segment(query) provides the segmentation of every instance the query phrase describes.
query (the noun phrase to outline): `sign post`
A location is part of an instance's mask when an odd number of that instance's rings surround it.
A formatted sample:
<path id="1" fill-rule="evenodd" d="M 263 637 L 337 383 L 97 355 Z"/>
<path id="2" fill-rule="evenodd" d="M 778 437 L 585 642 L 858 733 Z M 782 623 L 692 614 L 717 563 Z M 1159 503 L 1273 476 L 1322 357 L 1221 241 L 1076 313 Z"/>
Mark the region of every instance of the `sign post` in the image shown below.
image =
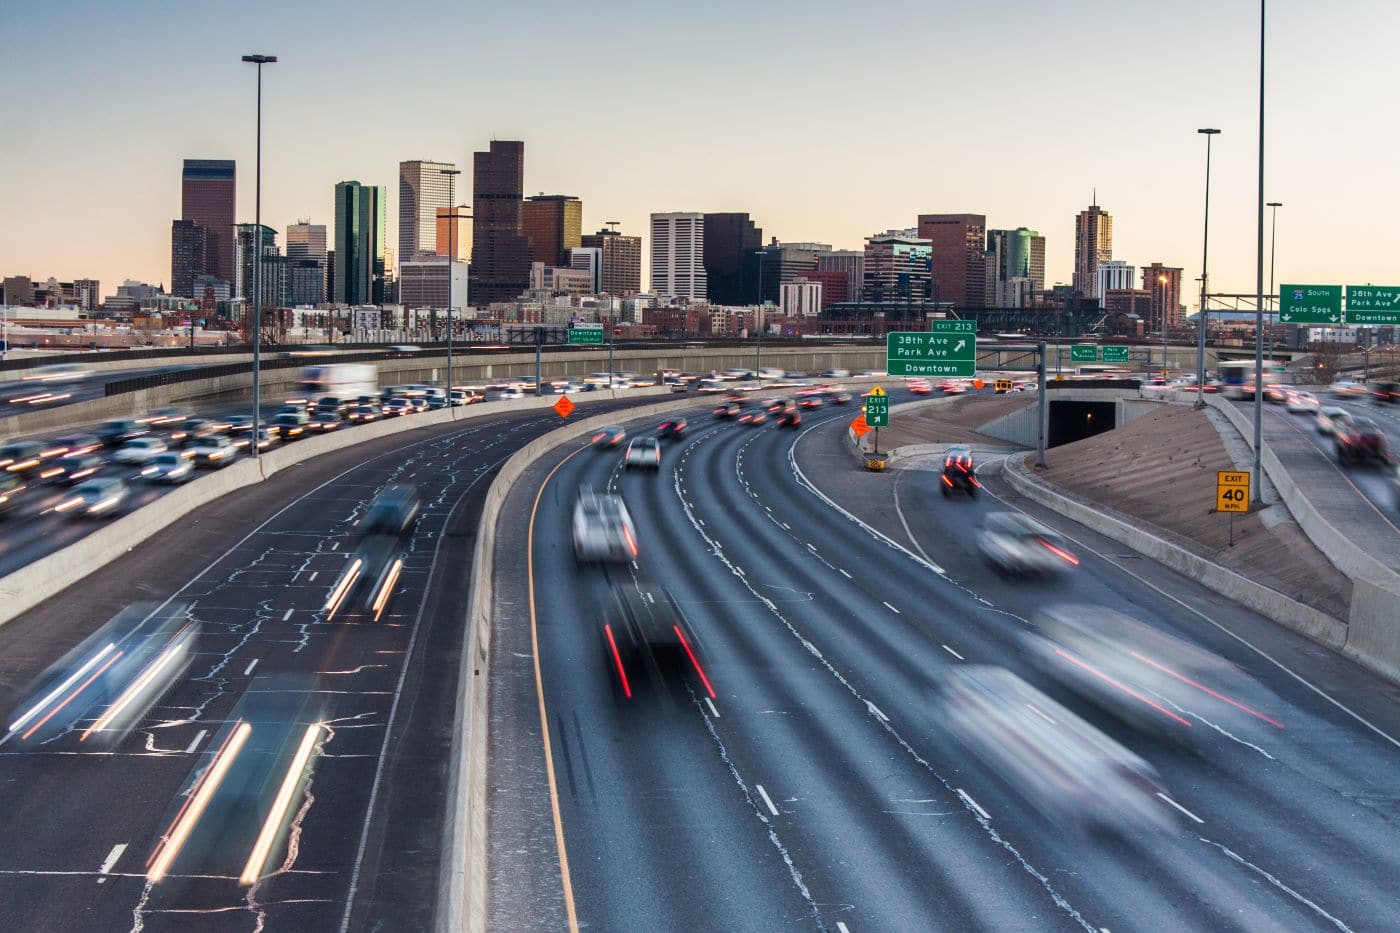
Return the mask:
<path id="1" fill-rule="evenodd" d="M 1393 325 L 1400 324 L 1400 286 L 1347 285 L 1346 290 L 1346 307 L 1345 320 L 1348 325 Z"/>
<path id="2" fill-rule="evenodd" d="M 892 331 L 887 333 L 887 373 L 892 376 L 932 376 L 973 377 L 976 371 L 976 322 L 972 320 L 940 319 L 930 321 L 930 330 L 926 332 L 906 332 Z"/>
<path id="3" fill-rule="evenodd" d="M 1246 471 L 1217 471 L 1217 512 L 1227 512 L 1230 516 L 1229 535 L 1229 546 L 1233 547 L 1233 514 L 1238 513 L 1247 513 L 1250 499 L 1250 473 Z"/>
<path id="4" fill-rule="evenodd" d="M 1302 323 L 1339 325 L 1342 321 L 1342 285 L 1293 285 L 1285 284 L 1280 287 L 1278 321 L 1283 324 L 1297 324 Z"/>

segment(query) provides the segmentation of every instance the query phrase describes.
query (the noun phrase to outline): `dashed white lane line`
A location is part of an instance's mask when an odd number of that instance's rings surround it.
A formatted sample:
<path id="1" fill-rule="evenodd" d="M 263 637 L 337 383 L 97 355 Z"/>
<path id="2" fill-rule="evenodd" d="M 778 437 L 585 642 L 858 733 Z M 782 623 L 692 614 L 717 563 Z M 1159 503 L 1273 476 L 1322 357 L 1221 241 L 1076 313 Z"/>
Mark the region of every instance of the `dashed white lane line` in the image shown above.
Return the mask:
<path id="1" fill-rule="evenodd" d="M 960 661 L 965 660 L 965 658 L 956 651 L 947 645 L 943 643 L 942 648 Z"/>
<path id="2" fill-rule="evenodd" d="M 1158 792 L 1154 795 L 1169 805 L 1194 821 L 1198 824 L 1203 824 L 1204 820 L 1200 818 L 1161 792 Z"/>
<path id="3" fill-rule="evenodd" d="M 246 667 L 244 672 L 244 676 L 248 676 L 252 671 L 257 664 L 260 659 L 254 658 Z"/>
<path id="4" fill-rule="evenodd" d="M 888 722 L 889 720 L 887 716 L 871 701 L 867 700 L 866 703 L 868 710 L 873 716 L 884 722 Z"/>
<path id="5" fill-rule="evenodd" d="M 806 543 L 806 548 L 815 553 L 817 553 L 817 548 L 810 543 Z"/>
<path id="6" fill-rule="evenodd" d="M 207 734 L 208 730 L 206 729 L 200 731 L 189 744 L 185 750 L 185 754 L 192 754 Z"/>
<path id="7" fill-rule="evenodd" d="M 102 884 L 106 882 L 106 877 L 129 846 L 125 842 L 114 846 L 102 864 L 99 869 L 99 875 L 104 877 L 99 877 L 97 883 Z"/>
<path id="8" fill-rule="evenodd" d="M 851 574 L 841 568 L 838 568 L 839 572 L 848 579 L 852 578 Z"/>
<path id="9" fill-rule="evenodd" d="M 282 621 L 288 620 L 294 612 L 294 609 L 290 608 L 283 614 Z"/>
<path id="10" fill-rule="evenodd" d="M 900 610 L 899 610 L 894 606 L 887 601 L 884 601 L 883 604 L 889 609 L 896 614 L 900 614 Z"/>
<path id="11" fill-rule="evenodd" d="M 714 718 L 721 718 L 720 714 L 712 701 L 709 697 L 705 697 L 704 700 Z"/>
<path id="12" fill-rule="evenodd" d="M 310 574 L 308 578 L 308 582 L 314 582 L 314 581 L 318 575 L 319 571 L 315 571 Z"/>
<path id="13" fill-rule="evenodd" d="M 991 820 L 990 815 L 968 794 L 961 788 L 957 788 L 956 792 L 965 803 L 973 809 L 986 820 Z"/>
<path id="14" fill-rule="evenodd" d="M 774 804 L 762 785 L 756 784 L 755 787 L 771 814 L 776 817 L 780 815 L 779 811 Z"/>
<path id="15" fill-rule="evenodd" d="M 785 530 L 791 530 L 791 526 L 785 522 L 781 522 L 782 526 Z"/>
<path id="16" fill-rule="evenodd" d="M 842 922 L 838 921 L 835 925 L 839 933 L 849 933 L 848 927 Z"/>
<path id="17" fill-rule="evenodd" d="M 331 551 L 337 551 L 339 547 L 340 542 L 334 541 L 331 545 Z"/>

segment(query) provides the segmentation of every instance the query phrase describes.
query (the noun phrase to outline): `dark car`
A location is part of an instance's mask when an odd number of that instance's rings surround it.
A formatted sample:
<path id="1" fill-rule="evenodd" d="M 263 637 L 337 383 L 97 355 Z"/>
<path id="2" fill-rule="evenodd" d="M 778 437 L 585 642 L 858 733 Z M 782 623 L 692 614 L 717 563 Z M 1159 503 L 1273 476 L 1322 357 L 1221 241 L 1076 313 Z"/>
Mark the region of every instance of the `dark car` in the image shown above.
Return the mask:
<path id="1" fill-rule="evenodd" d="M 802 416 L 800 411 L 795 405 L 781 410 L 776 414 L 777 424 L 780 427 L 796 427 L 800 425 L 802 420 Z"/>
<path id="2" fill-rule="evenodd" d="M 252 429 L 252 419 L 251 415 L 240 415 L 232 415 L 226 420 L 229 426 L 228 431 L 230 435 L 238 435 L 250 433 Z"/>
<path id="3" fill-rule="evenodd" d="M 316 412 L 306 426 L 313 433 L 328 433 L 342 427 L 343 420 L 338 412 L 322 410 Z"/>
<path id="4" fill-rule="evenodd" d="M 351 409 L 347 416 L 347 420 L 352 423 L 370 423 L 378 420 L 381 414 L 380 409 L 375 405 L 364 404 L 355 406 Z"/>
<path id="5" fill-rule="evenodd" d="M 34 441 L 17 441 L 0 446 L 0 468 L 10 474 L 24 477 L 36 473 L 43 462 L 43 454 L 46 449 L 45 445 Z"/>
<path id="6" fill-rule="evenodd" d="M 105 422 L 98 427 L 95 432 L 96 436 L 108 447 L 117 447 L 129 440 L 148 433 L 148 427 L 131 419 L 118 419 Z"/>
<path id="7" fill-rule="evenodd" d="M 46 481 L 57 484 L 72 485 L 81 482 L 106 467 L 106 461 L 99 455 L 92 453 L 76 455 L 60 457 L 42 471 L 41 476 Z"/>
<path id="8" fill-rule="evenodd" d="M 103 446 L 100 439 L 90 434 L 71 434 L 56 438 L 47 444 L 46 456 L 74 456 L 97 451 Z"/>
<path id="9" fill-rule="evenodd" d="M 828 393 L 828 397 L 833 405 L 842 405 L 850 403 L 852 399 L 851 393 L 843 390 L 834 390 Z"/>
<path id="10" fill-rule="evenodd" d="M 661 439 L 682 439 L 688 427 L 687 421 L 681 417 L 677 417 L 661 422 L 656 431 L 657 437 Z"/>
<path id="11" fill-rule="evenodd" d="M 824 405 L 821 392 L 808 392 L 798 395 L 798 404 L 800 408 L 807 409 L 817 409 Z"/>
<path id="12" fill-rule="evenodd" d="M 739 414 L 737 419 L 739 423 L 751 426 L 756 426 L 766 423 L 768 415 L 767 411 L 761 407 L 751 407 L 743 411 Z"/>
<path id="13" fill-rule="evenodd" d="M 374 498 L 358 528 L 362 534 L 378 534 L 403 535 L 410 529 L 418 514 L 421 504 L 418 494 L 412 485 L 395 484 L 387 487 Z"/>
<path id="14" fill-rule="evenodd" d="M 602 630 L 602 646 L 607 665 L 613 671 L 613 690 L 624 699 L 631 699 L 637 694 L 661 685 L 654 680 L 687 677 L 693 672 L 705 692 L 711 697 L 717 695 L 701 663 L 701 646 L 691 626 L 671 593 L 664 588 L 644 583 L 626 586 L 615 584 L 612 588 L 612 598 L 604 612 Z"/>
<path id="15" fill-rule="evenodd" d="M 1374 402 L 1381 403 L 1393 403 L 1400 402 L 1400 383 L 1394 382 L 1379 382 L 1372 388 L 1371 395 Z"/>
<path id="16" fill-rule="evenodd" d="M 1334 426 L 1334 436 L 1338 461 L 1345 465 L 1374 461 L 1389 462 L 1390 456 L 1387 439 L 1380 427 L 1374 420 L 1364 417 L 1355 417 Z"/>
<path id="17" fill-rule="evenodd" d="M 0 472 L 0 515 L 4 514 L 18 505 L 22 500 L 26 490 L 26 486 L 16 474 Z"/>
<path id="18" fill-rule="evenodd" d="M 601 449 L 612 449 L 617 447 L 625 441 L 627 436 L 625 429 L 619 426 L 608 426 L 600 429 L 592 436 L 591 441 L 592 445 Z"/>
<path id="19" fill-rule="evenodd" d="M 942 494 L 946 497 L 956 490 L 960 489 L 967 492 L 969 496 L 975 496 L 981 487 L 975 475 L 975 466 L 972 448 L 966 445 L 954 445 L 947 449 L 940 482 Z"/>
<path id="20" fill-rule="evenodd" d="M 737 417 L 742 412 L 742 407 L 738 402 L 732 401 L 725 401 L 716 407 L 713 412 L 715 417 L 726 419 Z"/>
<path id="21" fill-rule="evenodd" d="M 765 399 L 759 404 L 762 408 L 771 414 L 775 414 L 784 409 L 792 404 L 788 399 L 779 397 Z"/>

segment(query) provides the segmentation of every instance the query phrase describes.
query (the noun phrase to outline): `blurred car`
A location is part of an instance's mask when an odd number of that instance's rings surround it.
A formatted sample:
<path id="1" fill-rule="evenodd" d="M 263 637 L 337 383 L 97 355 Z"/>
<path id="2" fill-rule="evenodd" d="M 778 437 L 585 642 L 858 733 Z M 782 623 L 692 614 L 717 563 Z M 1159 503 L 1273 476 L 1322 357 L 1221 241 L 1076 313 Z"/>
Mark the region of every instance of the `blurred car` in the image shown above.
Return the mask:
<path id="1" fill-rule="evenodd" d="M 106 477 L 86 480 L 76 487 L 70 497 L 59 503 L 54 508 L 55 512 L 66 513 L 79 517 L 114 517 L 122 512 L 126 505 L 130 489 L 122 479 Z"/>
<path id="2" fill-rule="evenodd" d="M 0 472 L 0 515 L 3 515 L 17 507 L 26 495 L 27 487 L 17 475 L 9 473 Z"/>
<path id="3" fill-rule="evenodd" d="M 725 419 L 734 418 L 740 415 L 743 409 L 739 403 L 732 401 L 725 401 L 716 407 L 713 411 L 715 417 Z"/>
<path id="4" fill-rule="evenodd" d="M 259 453 L 268 450 L 280 443 L 280 439 L 275 428 L 259 427 L 257 434 Z M 249 432 L 238 437 L 232 441 L 232 447 L 241 452 L 249 452 L 251 445 L 252 434 Z"/>
<path id="5" fill-rule="evenodd" d="M 648 437 L 634 439 L 628 443 L 624 456 L 624 469 L 638 468 L 659 470 L 661 459 L 661 447 L 659 442 L 656 438 Z"/>
<path id="6" fill-rule="evenodd" d="M 191 416 L 190 410 L 179 407 L 162 407 L 153 411 L 140 421 L 153 427 L 161 427 L 181 422 Z"/>
<path id="7" fill-rule="evenodd" d="M 141 478 L 148 482 L 172 485 L 182 483 L 193 477 L 194 473 L 193 457 L 179 451 L 166 451 L 155 456 L 140 472 Z"/>
<path id="8" fill-rule="evenodd" d="M 1359 383 L 1349 379 L 1339 379 L 1328 386 L 1328 393 L 1336 397 L 1360 397 L 1368 394 L 1367 386 L 1363 383 Z"/>
<path id="9" fill-rule="evenodd" d="M 40 478 L 53 484 L 74 485 L 103 470 L 107 464 L 103 457 L 94 453 L 88 453 L 61 457 L 45 467 L 40 474 Z"/>
<path id="10" fill-rule="evenodd" d="M 766 423 L 768 415 L 764 409 L 759 407 L 751 407 L 743 411 L 738 415 L 737 420 L 739 423 L 751 426 L 756 426 Z"/>
<path id="11" fill-rule="evenodd" d="M 402 397 L 394 397 L 385 402 L 383 408 L 383 416 L 387 418 L 407 415 L 415 413 L 415 408 L 411 402 L 407 399 Z"/>
<path id="12" fill-rule="evenodd" d="M 1288 392 L 1285 404 L 1287 411 L 1291 413 L 1316 413 L 1320 406 L 1319 401 L 1313 393 L 1303 390 L 1292 390 Z"/>
<path id="13" fill-rule="evenodd" d="M 333 411 L 317 411 L 306 426 L 312 433 L 327 433 L 339 429 L 344 422 L 340 415 Z"/>
<path id="14" fill-rule="evenodd" d="M 21 376 L 21 381 L 28 382 L 51 383 L 61 383 L 82 381 L 91 375 L 92 371 L 78 364 L 68 363 L 61 363 L 37 367 Z"/>
<path id="15" fill-rule="evenodd" d="M 758 407 L 760 407 L 771 414 L 775 414 L 792 404 L 788 399 L 780 397 L 768 398 L 760 402 Z"/>
<path id="16" fill-rule="evenodd" d="M 945 395 L 953 395 L 964 394 L 968 391 L 969 387 L 966 382 L 956 379 L 948 379 L 939 384 L 939 390 Z"/>
<path id="17" fill-rule="evenodd" d="M 798 393 L 797 401 L 798 407 L 808 410 L 813 410 L 822 407 L 824 403 L 822 393 L 818 391 Z"/>
<path id="18" fill-rule="evenodd" d="M 228 426 L 228 433 L 232 435 L 237 435 L 249 433 L 252 429 L 252 415 L 231 415 L 227 420 Z"/>
<path id="19" fill-rule="evenodd" d="M 228 439 L 220 437 L 205 437 L 197 440 L 187 448 L 195 467 L 212 468 L 222 468 L 233 462 L 240 453 L 241 448 Z"/>
<path id="20" fill-rule="evenodd" d="M 1052 576 L 1066 572 L 1079 565 L 1079 559 L 1071 552 L 1060 535 L 1023 513 L 1003 511 L 988 514 L 978 535 L 977 544 L 980 552 L 999 572 L 1017 575 Z"/>
<path id="21" fill-rule="evenodd" d="M 850 371 L 845 369 L 827 369 L 820 373 L 820 377 L 831 379 L 844 379 L 850 377 Z"/>
<path id="22" fill-rule="evenodd" d="M 1350 420 L 1351 416 L 1347 410 L 1337 406 L 1319 406 L 1316 417 L 1316 427 L 1319 433 L 1325 435 L 1332 435 L 1337 424 Z"/>
<path id="23" fill-rule="evenodd" d="M 303 413 L 281 413 L 273 417 L 272 423 L 283 441 L 290 441 L 298 439 L 307 433 L 307 426 L 310 419 Z"/>
<path id="24" fill-rule="evenodd" d="M 46 447 L 38 441 L 15 441 L 0 446 L 0 468 L 9 473 L 23 477 L 36 474 L 43 461 L 42 455 Z"/>
<path id="25" fill-rule="evenodd" d="M 608 665 L 616 676 L 612 686 L 628 700 L 652 685 L 653 680 L 680 676 L 692 670 L 710 697 L 717 696 L 701 663 L 700 642 L 671 592 L 665 588 L 648 584 L 627 585 L 613 584 L 610 599 L 603 613 L 603 646 Z"/>
<path id="26" fill-rule="evenodd" d="M 406 484 L 393 484 L 384 488 L 371 503 L 357 529 L 363 534 L 381 534 L 404 535 L 410 530 L 421 508 L 421 501 L 415 488 Z"/>
<path id="27" fill-rule="evenodd" d="M 169 447 L 164 440 L 156 437 L 139 437 L 128 441 L 112 453 L 111 457 L 114 462 L 126 465 L 144 465 L 157 454 L 165 452 Z"/>
<path id="28" fill-rule="evenodd" d="M 487 385 L 484 391 L 484 401 L 505 401 L 523 399 L 525 394 L 520 387 L 505 384 Z"/>
<path id="29" fill-rule="evenodd" d="M 181 443 L 188 444 L 197 439 L 226 433 L 228 426 L 228 422 L 202 417 L 193 417 L 184 420 L 172 428 L 169 436 L 172 443 Z"/>
<path id="30" fill-rule="evenodd" d="M 381 415 L 381 411 L 377 406 L 371 405 L 357 405 L 350 410 L 346 420 L 351 423 L 370 423 L 378 420 Z"/>
<path id="31" fill-rule="evenodd" d="M 613 449 L 619 446 L 626 440 L 627 436 L 625 429 L 620 426 L 606 426 L 595 432 L 591 439 L 591 444 L 601 449 Z"/>
<path id="32" fill-rule="evenodd" d="M 1365 417 L 1353 417 L 1344 422 L 1334 422 L 1333 431 L 1337 459 L 1343 466 L 1374 461 L 1385 463 L 1391 461 L 1387 438 L 1381 428 L 1373 419 Z"/>
<path id="33" fill-rule="evenodd" d="M 622 497 L 585 488 L 580 491 L 573 511 L 572 530 L 575 553 L 578 562 L 629 562 L 637 556 L 638 550 L 634 525 Z"/>
<path id="34" fill-rule="evenodd" d="M 1265 401 L 1277 404 L 1281 404 L 1286 402 L 1288 394 L 1295 387 L 1285 384 L 1268 384 L 1265 388 Z"/>
<path id="35" fill-rule="evenodd" d="M 149 432 L 148 427 L 130 419 L 115 419 L 104 422 L 93 432 L 106 446 L 117 447 L 129 440 L 143 435 Z"/>
<path id="36" fill-rule="evenodd" d="M 362 594 L 365 613 L 376 622 L 380 619 L 395 591 L 406 557 L 405 549 L 421 507 L 421 501 L 415 488 L 406 484 L 391 484 L 376 495 L 356 529 L 362 537 L 325 602 L 328 620 L 343 608 L 352 613 Z"/>
<path id="37" fill-rule="evenodd" d="M 955 741 L 991 780 L 1001 783 L 1056 826 L 1076 831 L 1165 829 L 1173 825 L 1171 811 L 1156 796 L 1165 792 L 1153 766 L 1008 670 L 982 665 L 961 665 L 950 670 L 942 692 L 941 717 Z"/>
<path id="38" fill-rule="evenodd" d="M 1392 382 L 1377 382 L 1371 390 L 1371 397 L 1374 402 L 1381 403 L 1395 403 L 1400 400 L 1400 383 Z"/>
<path id="39" fill-rule="evenodd" d="M 687 431 L 688 424 L 685 418 L 679 416 L 663 421 L 656 430 L 656 436 L 661 439 L 682 439 Z"/>
<path id="40" fill-rule="evenodd" d="M 828 392 L 828 397 L 832 404 L 837 405 L 849 404 L 852 399 L 851 393 L 844 390 L 833 390 Z"/>
<path id="41" fill-rule="evenodd" d="M 801 411 L 795 406 L 791 406 L 783 409 L 776 416 L 776 422 L 778 427 L 795 427 L 800 426 L 802 419 Z"/>
<path id="42" fill-rule="evenodd" d="M 946 498 L 955 490 L 961 489 L 971 496 L 975 496 L 981 487 L 975 473 L 975 466 L 972 448 L 967 445 L 953 445 L 946 450 L 940 481 L 941 494 Z"/>
<path id="43" fill-rule="evenodd" d="M 450 396 L 452 406 L 457 407 L 484 402 L 484 395 L 473 390 L 461 389 L 453 389 Z"/>
<path id="44" fill-rule="evenodd" d="M 907 390 L 912 394 L 917 395 L 926 395 L 932 392 L 931 383 L 926 379 L 917 378 L 913 379 L 909 379 L 906 385 Z"/>
<path id="45" fill-rule="evenodd" d="M 71 434 L 55 438 L 46 445 L 45 457 L 52 456 L 71 456 L 98 451 L 102 448 L 102 441 L 92 434 Z"/>
<path id="46" fill-rule="evenodd" d="M 697 391 L 705 394 L 725 392 L 726 390 L 723 379 L 715 377 L 706 377 L 699 380 Z"/>

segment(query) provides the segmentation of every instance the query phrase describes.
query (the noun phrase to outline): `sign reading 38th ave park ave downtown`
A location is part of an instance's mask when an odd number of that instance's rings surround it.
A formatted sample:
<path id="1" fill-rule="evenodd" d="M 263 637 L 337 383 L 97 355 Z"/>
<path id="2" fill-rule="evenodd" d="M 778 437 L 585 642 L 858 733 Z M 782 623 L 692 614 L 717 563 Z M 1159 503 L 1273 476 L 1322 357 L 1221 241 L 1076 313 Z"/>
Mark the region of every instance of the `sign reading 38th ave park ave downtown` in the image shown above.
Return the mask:
<path id="1" fill-rule="evenodd" d="M 1350 325 L 1391 325 L 1400 324 L 1400 286 L 1346 285 L 1345 322 Z"/>
<path id="2" fill-rule="evenodd" d="M 1345 285 L 1345 309 L 1343 309 L 1343 285 L 1283 285 L 1278 296 L 1279 322 L 1283 324 L 1321 324 L 1335 326 L 1400 325 L 1400 286 Z"/>
<path id="3" fill-rule="evenodd" d="M 972 320 L 945 320 L 931 320 L 929 332 L 888 332 L 887 337 L 887 373 L 892 376 L 937 376 L 972 377 L 976 370 L 976 322 Z"/>

